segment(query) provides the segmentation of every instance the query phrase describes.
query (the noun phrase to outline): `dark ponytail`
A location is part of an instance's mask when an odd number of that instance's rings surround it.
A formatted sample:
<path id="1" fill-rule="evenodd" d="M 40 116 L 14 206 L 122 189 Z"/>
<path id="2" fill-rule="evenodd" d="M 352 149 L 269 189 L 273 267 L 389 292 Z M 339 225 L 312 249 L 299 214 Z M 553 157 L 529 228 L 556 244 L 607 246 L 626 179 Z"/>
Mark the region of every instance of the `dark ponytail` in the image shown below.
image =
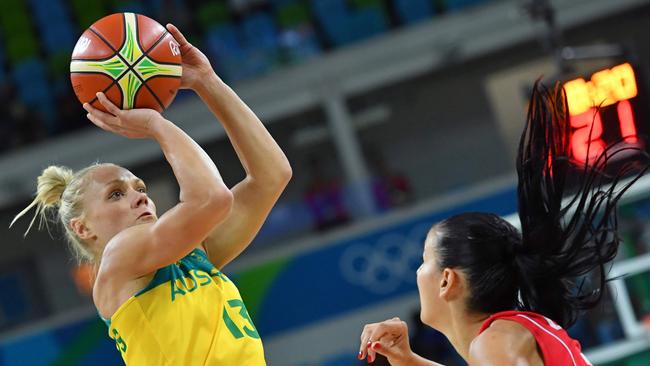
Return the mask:
<path id="1" fill-rule="evenodd" d="M 616 257 L 619 243 L 616 206 L 623 193 L 648 170 L 648 155 L 638 147 L 632 146 L 623 147 L 613 144 L 609 146 L 598 156 L 579 165 L 569 160 L 570 137 L 570 123 L 565 93 L 561 87 L 549 90 L 537 82 L 532 92 L 526 125 L 521 137 L 517 159 L 518 185 L 518 201 L 522 235 L 522 254 L 517 259 L 522 273 L 520 286 L 521 308 L 538 312 L 567 327 L 574 323 L 580 310 L 591 308 L 599 302 L 603 294 L 606 280 L 606 264 Z M 573 283 L 576 279 L 589 273 L 595 278 L 590 290 L 583 288 L 581 283 Z M 622 163 L 608 164 L 614 157 L 636 153 L 639 158 Z M 575 192 L 566 192 L 570 171 L 577 179 Z M 638 165 L 642 159 L 645 165 Z M 577 174 L 576 166 L 581 168 Z"/>
<path id="2" fill-rule="evenodd" d="M 534 311 L 550 318 L 565 328 L 574 323 L 580 311 L 594 306 L 602 297 L 606 280 L 606 264 L 615 257 L 620 240 L 617 233 L 616 204 L 623 194 L 648 168 L 648 155 L 638 147 L 608 146 L 600 156 L 580 165 L 570 161 L 570 124 L 565 93 L 561 87 L 549 90 L 537 82 L 533 88 L 526 124 L 520 141 L 516 165 L 518 176 L 518 199 L 521 234 L 507 222 L 494 214 L 468 213 L 451 217 L 434 226 L 434 231 L 438 232 L 437 252 L 441 268 L 458 266 L 466 273 L 470 289 L 468 310 L 487 314 L 514 309 Z M 646 162 L 639 170 L 638 160 L 617 164 L 614 172 L 607 162 L 619 154 L 629 154 L 631 150 Z M 585 289 L 576 279 L 588 274 L 595 277 L 589 289 Z M 568 192 L 568 178 L 577 178 L 574 191 Z M 619 181 L 627 176 L 631 179 L 624 182 Z"/>

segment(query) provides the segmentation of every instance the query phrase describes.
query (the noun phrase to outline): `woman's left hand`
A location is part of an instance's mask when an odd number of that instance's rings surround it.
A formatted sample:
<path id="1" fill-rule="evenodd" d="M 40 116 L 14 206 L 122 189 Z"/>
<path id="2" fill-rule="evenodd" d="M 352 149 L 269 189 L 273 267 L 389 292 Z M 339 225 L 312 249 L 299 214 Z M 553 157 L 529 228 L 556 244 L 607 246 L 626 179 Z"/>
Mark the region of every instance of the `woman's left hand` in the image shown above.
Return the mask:
<path id="1" fill-rule="evenodd" d="M 166 25 L 166 28 L 179 44 L 182 58 L 182 65 L 181 89 L 190 89 L 195 90 L 201 81 L 206 79 L 209 74 L 213 72 L 211 65 L 207 57 L 197 48 L 190 44 L 184 36 L 172 23 Z"/>

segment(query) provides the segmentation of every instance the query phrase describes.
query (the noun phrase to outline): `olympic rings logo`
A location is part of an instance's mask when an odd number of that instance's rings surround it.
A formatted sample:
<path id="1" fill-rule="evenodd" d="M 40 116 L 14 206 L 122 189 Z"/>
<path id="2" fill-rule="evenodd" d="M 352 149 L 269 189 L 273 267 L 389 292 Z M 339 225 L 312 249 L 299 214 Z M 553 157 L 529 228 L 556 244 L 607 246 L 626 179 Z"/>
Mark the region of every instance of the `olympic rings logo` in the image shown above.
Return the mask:
<path id="1" fill-rule="evenodd" d="M 431 225 L 422 223 L 412 227 L 406 235 L 398 232 L 390 232 L 380 236 L 372 245 L 363 242 L 355 243 L 346 248 L 340 257 L 339 266 L 343 277 L 351 284 L 362 287 L 368 291 L 377 294 L 388 294 L 394 291 L 404 283 L 414 285 L 416 281 L 416 271 L 422 262 L 422 252 L 424 239 Z"/>

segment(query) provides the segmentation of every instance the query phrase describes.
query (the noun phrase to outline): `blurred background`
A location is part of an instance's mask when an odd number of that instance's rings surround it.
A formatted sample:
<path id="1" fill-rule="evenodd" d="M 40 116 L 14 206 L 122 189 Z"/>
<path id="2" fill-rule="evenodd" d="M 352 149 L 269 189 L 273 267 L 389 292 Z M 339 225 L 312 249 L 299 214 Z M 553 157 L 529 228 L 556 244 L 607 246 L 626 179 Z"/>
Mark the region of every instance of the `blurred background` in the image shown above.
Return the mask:
<path id="1" fill-rule="evenodd" d="M 134 12 L 177 25 L 209 58 L 217 71 L 262 119 L 290 159 L 295 176 L 251 247 L 223 271 L 235 280 L 265 344 L 268 365 L 305 366 L 357 366 L 358 339 L 363 324 L 397 316 L 409 322 L 412 348 L 423 356 L 448 365 L 464 365 L 441 334 L 420 324 L 415 270 L 420 264 L 423 239 L 431 224 L 456 212 L 475 210 L 496 212 L 516 222 L 514 155 L 525 116 L 526 99 L 533 81 L 543 75 L 549 80 L 589 79 L 594 72 L 627 63 L 633 66 L 639 91 L 631 106 L 640 144 L 650 126 L 650 105 L 646 103 L 650 57 L 650 0 L 161 0 L 1 0 L 0 5 L 0 357 L 0 365 L 120 365 L 122 360 L 90 300 L 87 268 L 72 262 L 59 229 L 34 231 L 23 239 L 27 218 L 8 231 L 10 219 L 30 202 L 38 174 L 51 163 L 79 169 L 95 161 L 123 164 L 145 180 L 160 213 L 175 204 L 179 189 L 156 144 L 113 136 L 90 125 L 69 84 L 69 58 L 78 37 L 91 23 L 112 12 Z M 628 275 L 612 282 L 603 302 L 570 329 L 595 365 L 650 365 L 650 182 L 644 179 L 627 196 L 619 213 L 623 243 L 611 273 Z M 230 187 L 245 176 L 223 129 L 195 95 L 182 91 L 164 116 L 178 124 L 210 153 Z"/>

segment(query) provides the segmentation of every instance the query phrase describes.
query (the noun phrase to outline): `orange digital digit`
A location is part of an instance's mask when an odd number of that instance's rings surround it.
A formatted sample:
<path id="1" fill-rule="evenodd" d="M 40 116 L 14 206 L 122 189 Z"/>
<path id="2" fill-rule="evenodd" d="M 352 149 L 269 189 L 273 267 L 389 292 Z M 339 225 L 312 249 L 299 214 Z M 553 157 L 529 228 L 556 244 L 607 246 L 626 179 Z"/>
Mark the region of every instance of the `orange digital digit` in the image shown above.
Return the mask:
<path id="1" fill-rule="evenodd" d="M 584 113 L 570 117 L 571 127 L 576 128 L 571 137 L 571 147 L 573 156 L 578 160 L 583 162 L 587 160 L 593 161 L 597 156 L 601 154 L 605 147 L 605 143 L 601 138 L 603 131 L 602 122 L 600 114 L 596 108 L 591 108 Z"/>
<path id="2" fill-rule="evenodd" d="M 595 106 L 604 107 L 613 104 L 618 101 L 618 100 L 612 91 L 617 88 L 615 77 L 609 69 L 607 69 L 595 73 L 592 75 L 590 85 L 590 96 L 594 107 Z"/>
<path id="3" fill-rule="evenodd" d="M 588 91 L 587 84 L 584 79 L 580 78 L 566 82 L 563 86 L 567 97 L 568 107 L 571 115 L 575 115 L 583 113 L 592 107 L 592 102 Z"/>
<path id="4" fill-rule="evenodd" d="M 627 100 L 619 102 L 617 109 L 621 132 L 621 135 L 627 143 L 636 143 L 638 139 L 637 136 L 636 127 L 633 113 L 631 103 Z"/>
<path id="5" fill-rule="evenodd" d="M 619 101 L 623 100 L 627 100 L 636 97 L 637 93 L 638 93 L 637 88 L 636 80 L 633 68 L 629 63 L 624 63 L 626 64 L 619 65 L 611 69 L 612 73 L 616 80 L 616 87 L 614 91 L 615 96 Z"/>

